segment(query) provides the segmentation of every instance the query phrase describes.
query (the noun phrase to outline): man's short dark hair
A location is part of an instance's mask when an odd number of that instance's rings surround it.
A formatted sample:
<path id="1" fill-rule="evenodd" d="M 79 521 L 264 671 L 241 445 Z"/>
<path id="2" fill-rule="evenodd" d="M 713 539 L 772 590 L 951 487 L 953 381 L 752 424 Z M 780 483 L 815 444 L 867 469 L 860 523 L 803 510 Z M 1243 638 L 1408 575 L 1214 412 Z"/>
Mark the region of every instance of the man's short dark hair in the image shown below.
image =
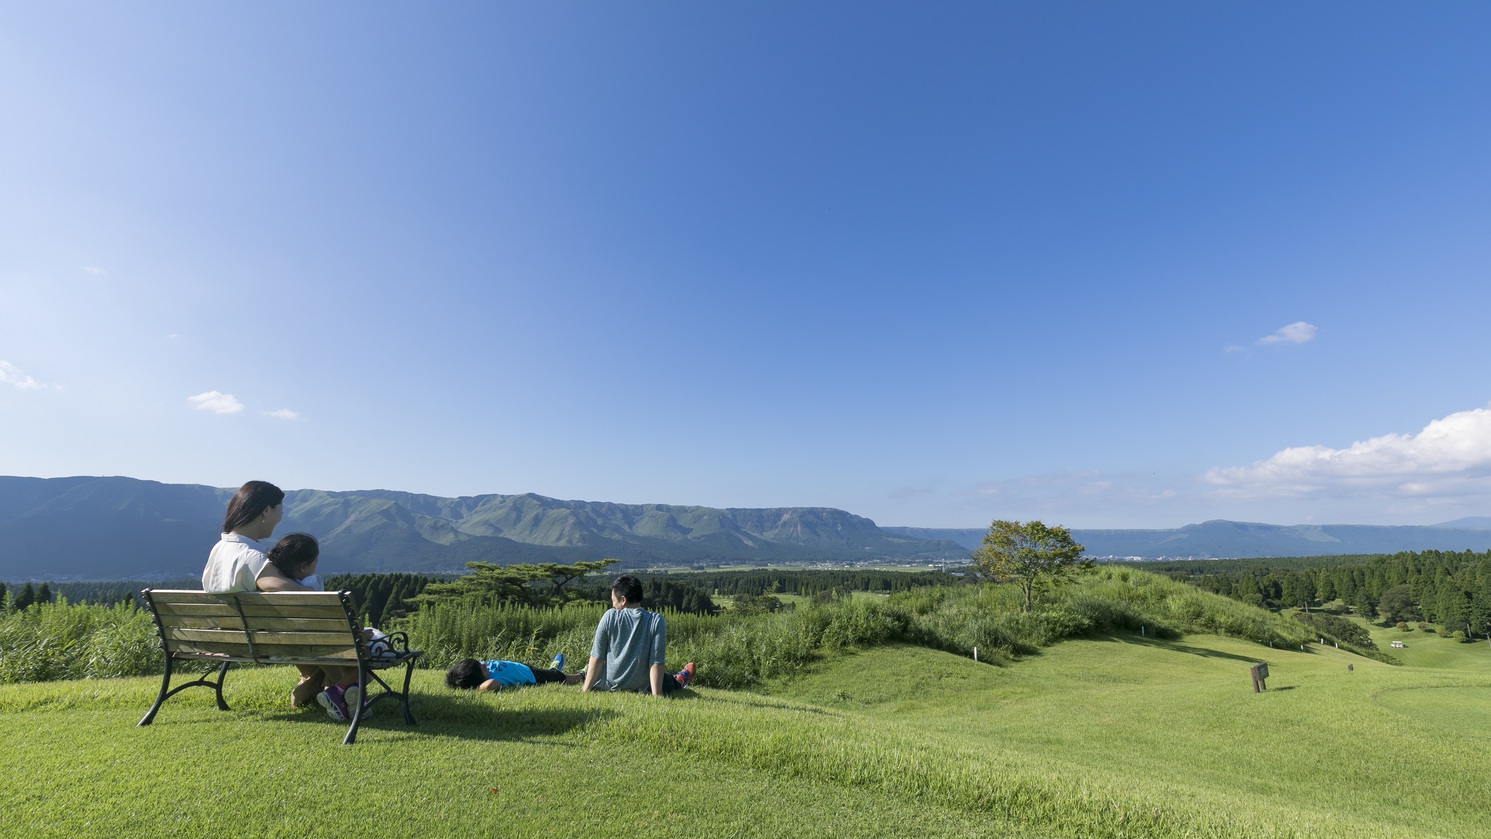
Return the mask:
<path id="1" fill-rule="evenodd" d="M 611 585 L 611 591 L 613 595 L 633 605 L 641 605 L 643 597 L 643 587 L 641 581 L 630 575 L 624 575 L 617 578 Z"/>
<path id="2" fill-rule="evenodd" d="M 474 659 L 464 659 L 457 662 L 448 669 L 446 676 L 446 684 L 452 689 L 476 689 L 485 681 L 481 663 Z"/>

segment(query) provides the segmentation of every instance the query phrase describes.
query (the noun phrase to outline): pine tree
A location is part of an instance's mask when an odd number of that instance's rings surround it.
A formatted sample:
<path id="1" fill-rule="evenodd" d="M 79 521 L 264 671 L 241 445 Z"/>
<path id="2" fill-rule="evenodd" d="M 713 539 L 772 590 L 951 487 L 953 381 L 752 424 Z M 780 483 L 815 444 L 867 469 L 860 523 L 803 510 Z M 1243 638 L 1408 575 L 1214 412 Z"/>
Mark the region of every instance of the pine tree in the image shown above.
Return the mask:
<path id="1" fill-rule="evenodd" d="M 14 608 L 18 611 L 23 610 L 27 608 L 36 601 L 36 594 L 32 584 L 28 581 L 14 601 Z"/>
<path id="2" fill-rule="evenodd" d="M 53 599 L 48 583 L 44 582 L 37 593 L 36 597 L 37 603 L 51 603 Z"/>

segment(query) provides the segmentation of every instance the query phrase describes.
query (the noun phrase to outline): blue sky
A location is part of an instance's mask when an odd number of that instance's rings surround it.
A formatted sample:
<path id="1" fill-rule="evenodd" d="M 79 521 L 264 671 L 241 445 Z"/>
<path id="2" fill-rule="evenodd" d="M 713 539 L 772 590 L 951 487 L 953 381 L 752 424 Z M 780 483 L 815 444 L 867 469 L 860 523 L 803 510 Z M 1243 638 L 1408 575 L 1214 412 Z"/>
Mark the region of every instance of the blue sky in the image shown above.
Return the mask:
<path id="1" fill-rule="evenodd" d="M 114 475 L 224 487 L 264 478 L 288 489 L 390 489 L 446 496 L 533 492 L 565 499 L 742 507 L 835 506 L 891 526 L 984 527 L 994 518 L 1039 519 L 1072 527 L 1173 527 L 1214 518 L 1280 523 L 1422 524 L 1491 513 L 1491 201 L 1491 4 L 979 2 L 925 3 L 11 3 L 0 7 L 0 475 Z"/>

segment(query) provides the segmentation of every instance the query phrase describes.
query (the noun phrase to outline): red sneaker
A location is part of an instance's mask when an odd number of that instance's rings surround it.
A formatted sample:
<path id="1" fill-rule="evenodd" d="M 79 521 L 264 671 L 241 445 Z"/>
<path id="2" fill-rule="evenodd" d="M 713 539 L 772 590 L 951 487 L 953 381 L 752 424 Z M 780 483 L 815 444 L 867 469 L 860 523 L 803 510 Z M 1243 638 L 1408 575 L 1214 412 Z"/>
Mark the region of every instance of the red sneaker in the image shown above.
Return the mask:
<path id="1" fill-rule="evenodd" d="M 682 670 L 675 674 L 675 678 L 681 687 L 687 688 L 695 675 L 696 669 L 694 662 L 688 662 Z"/>

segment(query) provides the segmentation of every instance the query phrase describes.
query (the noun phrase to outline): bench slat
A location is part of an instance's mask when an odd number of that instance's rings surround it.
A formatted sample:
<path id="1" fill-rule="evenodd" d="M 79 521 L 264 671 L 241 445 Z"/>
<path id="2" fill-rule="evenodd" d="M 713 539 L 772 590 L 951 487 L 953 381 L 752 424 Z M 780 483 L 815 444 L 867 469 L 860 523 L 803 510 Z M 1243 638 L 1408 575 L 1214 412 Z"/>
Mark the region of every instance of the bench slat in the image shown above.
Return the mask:
<path id="1" fill-rule="evenodd" d="M 251 620 L 251 625 L 257 629 L 264 630 L 338 631 L 345 637 L 350 637 L 348 623 L 345 617 L 338 618 L 264 618 Z M 237 617 L 182 616 L 169 616 L 168 625 L 185 628 L 239 630 L 244 630 L 244 622 Z"/>
<path id="2" fill-rule="evenodd" d="M 282 656 L 250 658 L 245 655 L 236 655 L 229 652 L 219 652 L 187 649 L 174 651 L 173 658 L 180 660 L 232 661 L 242 663 L 255 663 L 277 665 L 313 665 L 350 666 L 355 663 L 355 659 L 307 656 L 289 657 Z M 377 669 L 396 664 L 404 664 L 403 660 L 385 663 L 381 662 L 370 669 Z"/>
<path id="3" fill-rule="evenodd" d="M 211 657 L 225 657 L 244 662 L 275 663 L 292 663 L 310 659 L 340 663 L 355 663 L 357 659 L 356 652 L 345 646 L 306 644 L 284 644 L 269 646 L 256 645 L 251 655 L 249 644 L 223 640 L 204 640 L 200 641 L 183 641 L 173 648 L 173 655 L 180 657 L 191 654 L 206 654 Z"/>
<path id="4" fill-rule="evenodd" d="M 345 619 L 346 612 L 339 599 L 321 599 L 313 603 L 299 603 L 275 602 L 265 603 L 261 601 L 243 603 L 243 614 L 250 616 L 273 616 L 285 614 L 310 614 Z M 156 613 L 163 615 L 239 615 L 239 610 L 230 602 L 202 603 L 183 603 L 172 600 L 154 599 Z"/>
<path id="5" fill-rule="evenodd" d="M 347 620 L 347 612 L 338 601 L 333 603 L 316 605 L 312 604 L 299 605 L 274 603 L 268 604 L 247 603 L 243 604 L 243 613 L 246 617 L 255 618 L 289 616 L 321 617 L 339 620 L 345 624 Z"/>
<path id="6" fill-rule="evenodd" d="M 307 643 L 356 649 L 350 634 L 345 628 L 340 632 L 313 631 L 309 632 L 291 631 L 267 631 L 235 629 L 189 628 L 170 626 L 164 627 L 168 640 L 197 643 L 209 641 L 218 642 L 248 642 L 248 636 L 252 636 L 253 644 L 264 645 Z"/>
<path id="7" fill-rule="evenodd" d="M 202 604 L 230 604 L 234 598 L 244 604 L 259 603 L 276 603 L 306 606 L 340 602 L 340 593 L 333 591 L 274 592 L 246 592 L 212 593 L 189 590 L 151 590 L 152 600 L 157 603 Z"/>

